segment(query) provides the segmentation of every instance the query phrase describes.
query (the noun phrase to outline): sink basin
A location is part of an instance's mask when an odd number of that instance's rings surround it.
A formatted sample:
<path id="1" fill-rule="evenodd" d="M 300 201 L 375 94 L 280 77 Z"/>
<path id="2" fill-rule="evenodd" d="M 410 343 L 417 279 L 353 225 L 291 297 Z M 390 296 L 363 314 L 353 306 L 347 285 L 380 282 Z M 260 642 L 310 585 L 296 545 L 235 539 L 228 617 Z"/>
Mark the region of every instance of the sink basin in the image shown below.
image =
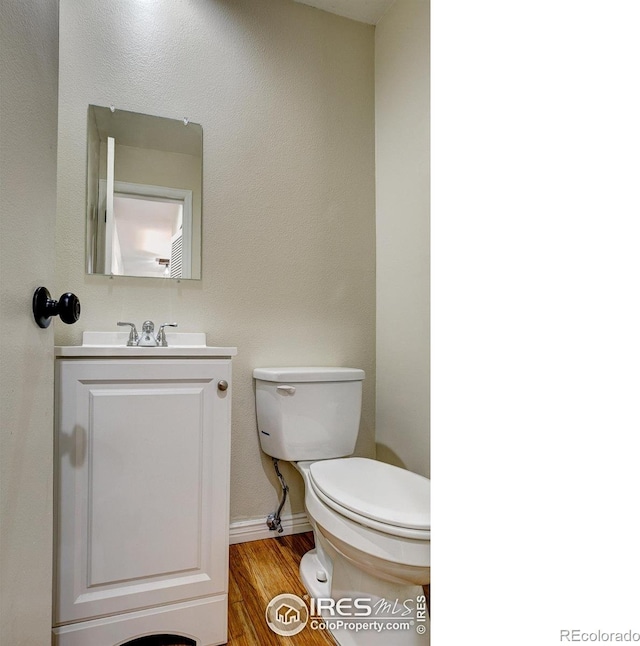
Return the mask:
<path id="1" fill-rule="evenodd" d="M 131 348 L 136 346 L 127 346 L 127 341 L 129 337 L 129 332 L 113 331 L 114 332 L 83 331 L 82 347 L 104 347 L 123 346 Z M 206 337 L 205 333 L 178 333 L 166 332 L 168 347 L 206 347 Z"/>
<path id="2" fill-rule="evenodd" d="M 83 331 L 82 346 L 55 346 L 55 356 L 76 357 L 103 357 L 112 356 L 147 357 L 151 356 L 172 357 L 197 356 L 210 357 L 228 357 L 237 355 L 237 347 L 206 346 L 206 333 L 184 333 L 166 332 L 168 347 L 161 347 L 127 346 L 129 332 L 119 331 L 108 332 L 92 331 Z"/>

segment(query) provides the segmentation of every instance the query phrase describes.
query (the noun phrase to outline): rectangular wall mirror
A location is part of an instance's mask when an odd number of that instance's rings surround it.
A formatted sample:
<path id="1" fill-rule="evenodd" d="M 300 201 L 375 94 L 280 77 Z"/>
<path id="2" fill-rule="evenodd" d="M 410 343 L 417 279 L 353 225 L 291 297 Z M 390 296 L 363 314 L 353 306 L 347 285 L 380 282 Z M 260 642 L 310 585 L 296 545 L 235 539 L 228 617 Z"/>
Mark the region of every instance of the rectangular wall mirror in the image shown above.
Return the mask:
<path id="1" fill-rule="evenodd" d="M 87 130 L 87 197 L 86 262 L 87 274 L 97 274 L 183 279 L 201 279 L 202 201 L 202 126 L 193 123 L 91 105 L 88 109 Z"/>

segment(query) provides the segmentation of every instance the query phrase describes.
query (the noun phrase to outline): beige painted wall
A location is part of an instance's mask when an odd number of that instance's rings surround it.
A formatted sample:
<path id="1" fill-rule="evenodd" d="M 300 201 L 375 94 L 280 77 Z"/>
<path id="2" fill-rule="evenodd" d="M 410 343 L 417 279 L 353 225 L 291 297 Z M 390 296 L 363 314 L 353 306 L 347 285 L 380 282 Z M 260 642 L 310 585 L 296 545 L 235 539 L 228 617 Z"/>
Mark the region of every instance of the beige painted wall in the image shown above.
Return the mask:
<path id="1" fill-rule="evenodd" d="M 187 3 L 164 0 L 144 3 L 116 0 L 98 5 L 61 0 L 57 233 L 56 238 L 56 289 L 74 291 L 82 300 L 82 319 L 74 327 L 57 326 L 56 343 L 79 344 L 82 330 L 116 330 L 116 320 L 179 321 L 179 331 L 205 331 L 210 345 L 238 345 L 239 353 L 234 361 L 231 484 L 231 520 L 266 516 L 276 506 L 279 489 L 270 460 L 260 452 L 255 419 L 252 371 L 256 366 L 313 364 L 355 366 L 366 370 L 362 419 L 357 451 L 361 455 L 374 455 L 375 297 L 374 28 L 285 0 L 193 0 Z M 203 281 L 174 283 L 162 280 L 84 275 L 86 116 L 88 103 L 175 118 L 188 117 L 204 127 L 203 208 Z M 291 487 L 291 502 L 284 511 L 303 511 L 303 487 L 299 475 L 286 464 L 282 469 Z"/>
<path id="2" fill-rule="evenodd" d="M 50 642 L 51 622 L 53 440 L 53 328 L 42 330 L 36 326 L 31 311 L 31 301 L 34 289 L 41 285 L 53 288 L 54 260 L 53 245 L 56 197 L 56 170 L 58 35 L 57 3 L 46 0 L 3 0 L 0 6 L 0 203 L 0 606 L 0 643 L 20 645 L 45 644 Z"/>
<path id="3" fill-rule="evenodd" d="M 430 475 L 429 324 L 429 202 L 430 198 L 429 179 L 429 18 L 430 6 L 428 0 L 398 0 L 376 26 L 375 43 L 376 193 L 377 260 L 376 423 L 376 445 L 378 458 L 426 476 Z"/>

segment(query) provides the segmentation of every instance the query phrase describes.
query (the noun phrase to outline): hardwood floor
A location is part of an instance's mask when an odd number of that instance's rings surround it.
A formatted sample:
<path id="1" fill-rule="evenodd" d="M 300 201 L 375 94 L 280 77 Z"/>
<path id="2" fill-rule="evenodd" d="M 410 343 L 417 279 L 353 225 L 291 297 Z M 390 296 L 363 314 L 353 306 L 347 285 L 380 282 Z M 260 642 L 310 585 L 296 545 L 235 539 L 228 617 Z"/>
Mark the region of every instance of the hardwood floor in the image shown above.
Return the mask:
<path id="1" fill-rule="evenodd" d="M 269 601 L 278 594 L 292 593 L 302 597 L 306 594 L 298 575 L 298 567 L 303 554 L 314 547 L 313 534 L 308 533 L 272 538 L 230 546 L 229 615 L 228 646 L 277 646 L 281 645 L 302 646 L 319 646 L 334 645 L 334 641 L 327 631 L 304 629 L 300 634 L 289 637 L 282 637 L 272 632 L 266 623 L 265 610 Z"/>
<path id="2" fill-rule="evenodd" d="M 298 569 L 302 556 L 314 547 L 313 534 L 309 532 L 288 536 L 276 537 L 263 540 L 231 545 L 230 552 L 228 635 L 228 646 L 332 646 L 336 643 L 328 632 L 306 628 L 300 634 L 289 637 L 280 636 L 271 631 L 265 620 L 265 610 L 270 600 L 278 594 L 291 593 L 304 598 L 306 592 L 299 579 Z M 125 646 L 186 646 L 194 642 L 167 636 L 152 636 L 130 643 Z M 430 609 L 430 586 L 424 586 L 428 609 Z"/>
<path id="3" fill-rule="evenodd" d="M 313 533 L 307 533 L 278 537 L 230 546 L 229 615 L 228 646 L 277 646 L 281 645 L 298 646 L 319 646 L 336 644 L 328 632 L 306 628 L 296 636 L 282 637 L 272 632 L 265 622 L 265 610 L 269 601 L 278 594 L 292 593 L 304 598 L 306 592 L 299 579 L 298 569 L 301 558 L 310 549 L 314 548 Z M 428 609 L 430 607 L 430 586 L 424 586 Z"/>

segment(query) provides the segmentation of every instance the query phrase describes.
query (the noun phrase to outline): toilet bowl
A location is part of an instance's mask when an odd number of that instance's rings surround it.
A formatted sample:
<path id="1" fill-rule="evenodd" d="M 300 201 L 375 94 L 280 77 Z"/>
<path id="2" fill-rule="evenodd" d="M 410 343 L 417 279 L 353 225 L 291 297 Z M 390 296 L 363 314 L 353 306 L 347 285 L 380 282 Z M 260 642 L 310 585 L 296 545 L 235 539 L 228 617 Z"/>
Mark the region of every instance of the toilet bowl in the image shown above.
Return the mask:
<path id="1" fill-rule="evenodd" d="M 312 598 L 339 601 L 347 608 L 353 601 L 358 608 L 369 608 L 357 614 L 337 617 L 335 607 L 327 606 L 322 614 L 331 632 L 341 646 L 364 644 L 371 646 L 393 643 L 401 646 L 429 644 L 428 617 L 424 609 L 424 593 L 421 586 L 430 582 L 430 480 L 394 466 L 366 458 L 352 457 L 359 425 L 363 371 L 349 368 L 264 368 L 255 370 L 258 428 L 263 451 L 275 458 L 291 461 L 302 476 L 305 487 L 305 509 L 314 532 L 315 548 L 301 558 L 300 578 Z"/>
<path id="2" fill-rule="evenodd" d="M 305 480 L 305 504 L 309 515 L 323 535 L 342 556 L 370 573 L 392 582 L 422 585 L 429 583 L 430 548 L 429 481 L 412 473 L 387 464 L 364 458 L 340 458 L 318 462 L 299 462 L 294 464 Z"/>

